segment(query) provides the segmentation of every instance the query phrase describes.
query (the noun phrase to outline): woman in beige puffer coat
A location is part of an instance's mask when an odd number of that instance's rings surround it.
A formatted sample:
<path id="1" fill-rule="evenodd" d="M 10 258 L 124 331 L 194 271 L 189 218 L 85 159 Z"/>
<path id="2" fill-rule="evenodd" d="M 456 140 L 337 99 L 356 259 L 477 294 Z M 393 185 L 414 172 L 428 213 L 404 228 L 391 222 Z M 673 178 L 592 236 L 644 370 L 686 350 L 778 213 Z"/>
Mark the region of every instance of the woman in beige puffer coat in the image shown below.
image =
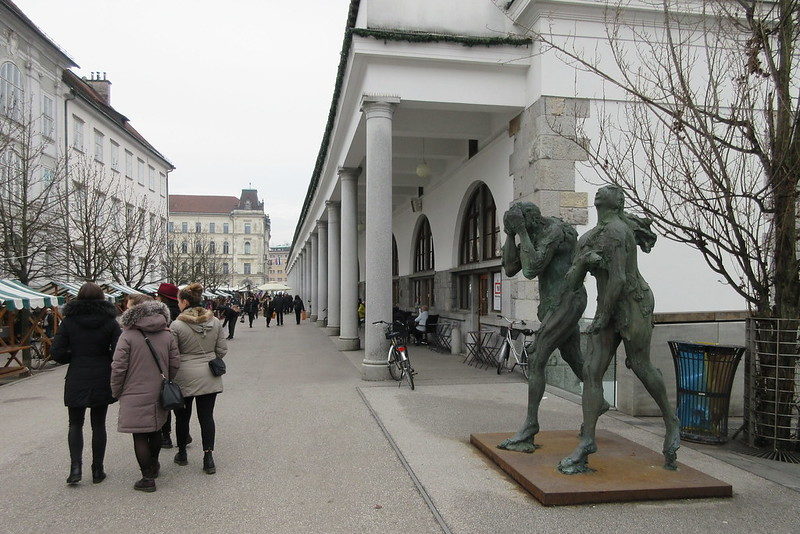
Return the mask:
<path id="1" fill-rule="evenodd" d="M 174 459 L 175 463 L 182 465 L 188 465 L 186 449 L 193 401 L 197 407 L 197 415 L 200 424 L 204 454 L 203 469 L 207 474 L 214 474 L 216 470 L 212 454 L 215 438 L 214 406 L 217 394 L 223 390 L 222 377 L 213 375 L 208 364 L 216 357 L 224 357 L 227 352 L 227 343 L 219 321 L 212 312 L 201 306 L 203 287 L 195 282 L 178 291 L 178 303 L 181 313 L 170 326 L 178 345 L 181 362 L 175 381 L 180 387 L 185 399 L 185 407 L 175 411 L 176 419 L 176 431 L 178 451 Z"/>

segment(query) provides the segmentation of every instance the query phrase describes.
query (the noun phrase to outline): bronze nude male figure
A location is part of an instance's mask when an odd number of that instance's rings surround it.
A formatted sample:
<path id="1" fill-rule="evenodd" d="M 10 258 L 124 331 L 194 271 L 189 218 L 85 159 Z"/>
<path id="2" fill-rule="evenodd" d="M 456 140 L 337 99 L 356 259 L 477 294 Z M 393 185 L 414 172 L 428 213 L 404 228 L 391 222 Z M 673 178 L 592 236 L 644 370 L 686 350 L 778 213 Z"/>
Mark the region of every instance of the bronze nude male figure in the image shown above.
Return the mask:
<path id="1" fill-rule="evenodd" d="M 559 463 L 558 468 L 562 473 L 571 474 L 589 472 L 588 455 L 597 451 L 595 435 L 597 421 L 603 410 L 602 378 L 621 342 L 625 345 L 626 364 L 642 382 L 661 410 L 666 429 L 663 450 L 666 469 L 677 469 L 676 452 L 680 445 L 679 422 L 668 400 L 662 376 L 650 361 L 650 344 L 653 327 L 652 318 L 654 299 L 650 288 L 638 270 L 636 246 L 649 253 L 656 240 L 656 235 L 649 229 L 650 221 L 623 212 L 624 198 L 623 190 L 615 186 L 605 186 L 598 191 L 595 197 L 598 220 L 597 226 L 581 236 L 572 265 L 566 277 L 567 290 L 582 288 L 586 274 L 591 273 L 596 279 L 598 295 L 597 313 L 589 330 L 589 350 L 584 366 L 584 388 L 582 401 L 583 423 L 579 444 L 573 453 Z"/>
<path id="2" fill-rule="evenodd" d="M 529 371 L 528 405 L 526 421 L 516 435 L 499 443 L 498 448 L 522 452 L 532 452 L 539 446 L 534 443 L 535 436 L 539 431 L 538 411 L 545 389 L 545 366 L 550 356 L 556 348 L 580 380 L 583 380 L 583 358 L 580 348 L 580 332 L 578 322 L 582 316 L 587 302 L 587 294 L 582 284 L 569 289 L 565 276 L 571 264 L 577 241 L 577 233 L 571 225 L 557 218 L 542 216 L 538 206 L 529 202 L 519 202 L 513 204 L 504 216 L 504 230 L 507 235 L 503 248 L 503 265 L 507 276 L 514 276 L 521 270 L 526 279 L 539 278 L 540 301 L 537 313 L 541 323 L 528 364 Z M 518 236 L 520 244 L 515 244 Z"/>

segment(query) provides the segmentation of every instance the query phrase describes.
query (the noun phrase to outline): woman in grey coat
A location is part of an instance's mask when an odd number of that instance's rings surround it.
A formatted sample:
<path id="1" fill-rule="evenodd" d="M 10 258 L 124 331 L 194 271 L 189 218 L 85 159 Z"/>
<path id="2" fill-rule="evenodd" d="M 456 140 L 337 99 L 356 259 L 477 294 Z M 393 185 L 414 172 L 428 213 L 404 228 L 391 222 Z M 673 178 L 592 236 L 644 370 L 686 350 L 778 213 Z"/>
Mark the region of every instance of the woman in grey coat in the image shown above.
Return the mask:
<path id="1" fill-rule="evenodd" d="M 118 341 L 111 366 L 111 390 L 114 397 L 119 399 L 118 432 L 133 434 L 134 450 L 143 476 L 134 486 L 136 490 L 151 492 L 156 490 L 154 479 L 158 476 L 160 467 L 158 457 L 161 447 L 161 430 L 167 418 L 167 411 L 161 407 L 160 398 L 162 375 L 146 340 L 150 342 L 159 359 L 160 367 L 170 379 L 176 375 L 180 362 L 177 343 L 168 329 L 170 313 L 166 305 L 145 295 L 134 295 L 128 302 L 129 309 L 121 316 L 123 331 Z"/>
<path id="2" fill-rule="evenodd" d="M 223 358 L 227 352 L 227 343 L 220 323 L 211 311 L 201 307 L 203 288 L 201 284 L 193 283 L 180 290 L 178 296 L 178 304 L 182 312 L 170 326 L 177 343 L 180 354 L 181 364 L 175 381 L 180 387 L 185 399 L 185 409 L 175 410 L 177 444 L 179 449 L 174 459 L 177 464 L 186 466 L 188 462 L 186 448 L 193 402 L 196 403 L 204 453 L 203 470 L 210 475 L 216 472 L 212 453 L 215 439 L 215 424 L 213 416 L 214 406 L 217 394 L 223 390 L 222 377 L 212 375 L 208 362 L 217 357 Z"/>

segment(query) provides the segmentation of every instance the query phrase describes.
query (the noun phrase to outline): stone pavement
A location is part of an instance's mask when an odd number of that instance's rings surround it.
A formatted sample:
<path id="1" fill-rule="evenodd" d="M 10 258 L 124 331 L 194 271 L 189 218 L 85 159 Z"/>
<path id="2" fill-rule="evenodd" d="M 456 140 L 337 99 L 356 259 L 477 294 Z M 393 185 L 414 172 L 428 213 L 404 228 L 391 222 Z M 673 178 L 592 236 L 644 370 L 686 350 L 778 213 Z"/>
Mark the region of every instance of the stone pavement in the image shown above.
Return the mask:
<path id="1" fill-rule="evenodd" d="M 519 375 L 477 370 L 461 364 L 461 358 L 412 347 L 412 358 L 418 371 L 416 392 L 392 383 L 367 383 L 359 380 L 361 352 L 339 353 L 318 327 L 307 325 L 264 328 L 261 320 L 252 331 L 239 323 L 236 339 L 231 343 L 224 391 L 217 401 L 217 475 L 207 476 L 201 470 L 201 450 L 189 446 L 190 465 L 181 468 L 170 461 L 174 450 L 162 452 L 162 473 L 156 494 L 141 494 L 130 489 L 138 476 L 130 436 L 115 433 L 116 407 L 109 412 L 108 480 L 96 486 L 85 480 L 79 487 L 67 487 L 66 411 L 61 403 L 64 367 L 0 388 L 0 412 L 3 422 L 0 444 L 0 494 L 3 504 L 1 532 L 281 532 L 408 532 L 624 532 L 657 531 L 798 532 L 795 509 L 800 503 L 800 494 L 698 450 L 682 447 L 678 460 L 733 484 L 735 497 L 725 500 L 690 500 L 552 508 L 544 508 L 468 444 L 470 433 L 514 430 L 524 412 L 526 387 Z M 579 428 L 580 408 L 569 395 L 550 389 L 542 405 L 543 428 Z M 660 427 L 614 415 L 603 418 L 601 426 L 658 451 L 661 445 Z M 193 421 L 193 435 L 200 435 Z"/>

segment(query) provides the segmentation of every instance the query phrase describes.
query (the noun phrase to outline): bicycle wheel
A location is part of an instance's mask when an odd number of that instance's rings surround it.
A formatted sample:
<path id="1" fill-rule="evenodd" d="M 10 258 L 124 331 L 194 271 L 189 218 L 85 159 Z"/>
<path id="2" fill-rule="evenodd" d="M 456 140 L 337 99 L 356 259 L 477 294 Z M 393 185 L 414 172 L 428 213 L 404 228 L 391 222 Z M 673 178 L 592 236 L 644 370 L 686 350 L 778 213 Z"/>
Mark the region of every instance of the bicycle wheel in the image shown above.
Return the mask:
<path id="1" fill-rule="evenodd" d="M 395 350 L 396 349 L 390 349 L 390 354 L 388 362 L 389 371 L 391 376 L 394 380 L 399 381 L 402 379 L 402 371 L 401 362 Z"/>
<path id="2" fill-rule="evenodd" d="M 497 375 L 501 374 L 503 370 L 507 367 L 507 363 L 509 358 L 509 345 L 506 343 L 504 343 L 501 349 L 500 353 L 498 357 L 497 370 Z"/>
<path id="3" fill-rule="evenodd" d="M 529 378 L 528 357 L 527 353 L 524 350 L 520 355 L 520 361 L 518 365 L 520 366 L 522 373 L 527 380 Z"/>
<path id="4" fill-rule="evenodd" d="M 415 389 L 413 374 L 413 370 L 412 370 L 410 362 L 406 359 L 403 363 L 405 370 L 405 375 L 409 384 L 410 389 L 413 390 Z"/>

